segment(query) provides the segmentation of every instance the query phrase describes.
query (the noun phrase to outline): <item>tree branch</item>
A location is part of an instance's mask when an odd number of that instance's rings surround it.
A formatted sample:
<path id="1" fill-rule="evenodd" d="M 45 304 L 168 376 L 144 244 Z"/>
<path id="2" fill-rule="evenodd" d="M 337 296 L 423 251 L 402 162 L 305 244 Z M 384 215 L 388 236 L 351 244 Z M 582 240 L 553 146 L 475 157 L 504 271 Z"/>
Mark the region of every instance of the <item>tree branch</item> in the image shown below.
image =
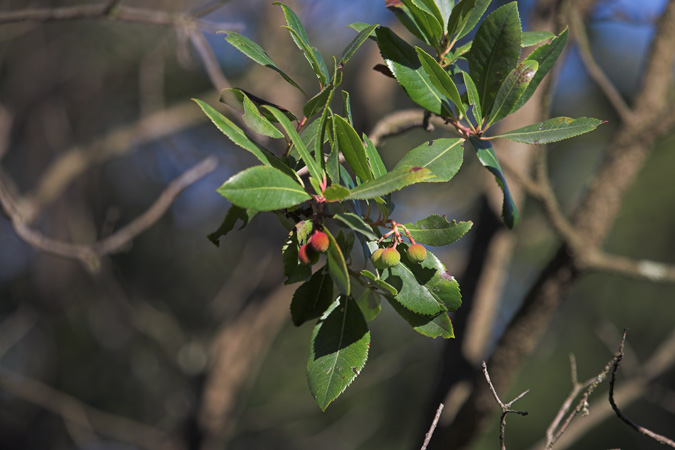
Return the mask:
<path id="1" fill-rule="evenodd" d="M 428 432 L 427 433 L 423 444 L 420 450 L 426 450 L 430 442 L 439 420 L 443 409 L 445 404 L 440 403 Z"/>
<path id="2" fill-rule="evenodd" d="M 215 169 L 217 162 L 216 157 L 209 157 L 184 173 L 170 183 L 151 207 L 139 217 L 107 238 L 91 244 L 76 244 L 55 239 L 46 236 L 30 227 L 18 208 L 8 189 L 8 176 L 0 171 L 0 202 L 11 220 L 15 230 L 22 239 L 36 249 L 62 257 L 80 260 L 87 269 L 94 272 L 98 270 L 101 257 L 118 251 L 139 234 L 157 222 L 181 191 Z"/>

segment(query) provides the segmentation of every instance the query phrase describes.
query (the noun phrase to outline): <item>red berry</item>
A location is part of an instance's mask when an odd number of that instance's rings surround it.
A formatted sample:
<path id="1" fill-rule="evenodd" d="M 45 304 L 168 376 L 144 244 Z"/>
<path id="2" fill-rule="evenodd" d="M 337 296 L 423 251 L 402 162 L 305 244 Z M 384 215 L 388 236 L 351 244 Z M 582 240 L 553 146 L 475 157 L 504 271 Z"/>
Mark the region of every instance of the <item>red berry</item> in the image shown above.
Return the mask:
<path id="1" fill-rule="evenodd" d="M 386 268 L 393 267 L 400 263 L 401 256 L 399 252 L 394 248 L 388 248 L 383 251 L 380 260 L 381 264 Z"/>
<path id="2" fill-rule="evenodd" d="M 417 243 L 410 246 L 407 253 L 409 258 L 411 262 L 417 263 L 421 263 L 426 259 L 427 253 L 426 248 L 420 244 Z"/>
<path id="3" fill-rule="evenodd" d="M 309 238 L 309 243 L 315 251 L 322 253 L 326 252 L 328 250 L 330 243 L 329 239 L 325 232 L 317 231 Z"/>
<path id="4" fill-rule="evenodd" d="M 300 247 L 298 254 L 298 258 L 302 264 L 309 265 L 313 265 L 318 261 L 319 257 L 318 253 L 310 246 L 307 244 L 305 244 Z"/>

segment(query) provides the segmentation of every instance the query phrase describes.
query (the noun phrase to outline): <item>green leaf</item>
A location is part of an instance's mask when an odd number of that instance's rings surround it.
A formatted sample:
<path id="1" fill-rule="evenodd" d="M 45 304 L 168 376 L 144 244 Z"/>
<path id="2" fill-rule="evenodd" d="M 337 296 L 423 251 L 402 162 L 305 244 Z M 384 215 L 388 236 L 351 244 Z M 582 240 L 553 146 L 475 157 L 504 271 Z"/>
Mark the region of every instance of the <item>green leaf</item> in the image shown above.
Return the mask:
<path id="1" fill-rule="evenodd" d="M 487 122 L 484 129 L 499 121 L 511 113 L 514 107 L 518 102 L 536 73 L 538 68 L 538 63 L 535 61 L 526 60 L 520 64 L 509 74 L 497 93 L 492 109 L 488 115 Z"/>
<path id="2" fill-rule="evenodd" d="M 286 28 L 290 31 L 292 39 L 299 48 L 304 52 L 305 56 L 318 78 L 322 86 L 326 85 L 330 78 L 324 61 L 319 52 L 311 46 L 305 29 L 300 20 L 293 10 L 281 2 L 274 2 L 273 5 L 278 5 L 282 8 L 287 24 Z"/>
<path id="3" fill-rule="evenodd" d="M 449 16 L 450 11 L 445 18 L 439 6 L 439 3 L 444 4 L 447 8 L 447 6 L 452 7 L 449 0 L 444 1 L 430 0 L 412 0 L 416 5 L 420 6 L 424 5 L 427 11 L 431 13 L 441 27 L 441 37 L 445 32 L 445 27 L 447 23 Z"/>
<path id="4" fill-rule="evenodd" d="M 433 178 L 424 181 L 437 182 L 445 182 L 450 180 L 458 171 L 462 164 L 463 158 L 463 149 L 462 144 L 464 140 L 460 138 L 443 138 L 427 142 L 411 150 L 401 159 L 392 172 L 398 169 L 406 168 L 421 167 L 429 170 Z"/>
<path id="5" fill-rule="evenodd" d="M 379 197 L 395 191 L 412 184 L 423 182 L 433 181 L 433 175 L 429 169 L 418 167 L 400 167 L 376 179 L 361 184 L 353 188 L 348 198 L 351 199 L 359 199 L 364 200 Z"/>
<path id="6" fill-rule="evenodd" d="M 307 95 L 303 89 L 277 66 L 268 54 L 257 44 L 244 36 L 234 32 L 227 32 L 228 36 L 224 39 L 256 63 L 269 68 L 277 72 L 290 84 L 302 92 L 307 98 Z"/>
<path id="7" fill-rule="evenodd" d="M 323 179 L 323 170 L 318 165 L 307 149 L 295 128 L 284 114 L 279 110 L 270 106 L 266 106 L 264 107 L 272 113 L 282 126 L 290 138 L 293 144 L 308 168 L 309 174 L 318 182 Z"/>
<path id="8" fill-rule="evenodd" d="M 453 8 L 448 24 L 448 34 L 455 40 L 459 40 L 470 32 L 476 25 L 490 4 L 491 0 L 460 0 Z"/>
<path id="9" fill-rule="evenodd" d="M 427 38 L 424 32 L 416 22 L 410 10 L 400 2 L 396 4 L 388 5 L 387 8 L 394 13 L 401 24 L 416 37 L 423 41 L 427 42 Z M 379 42 L 379 39 L 376 34 L 377 41 Z"/>
<path id="10" fill-rule="evenodd" d="M 324 267 L 318 270 L 309 280 L 298 287 L 293 296 L 290 308 L 292 320 L 295 326 L 299 326 L 309 320 L 321 317 L 332 303 L 334 299 L 333 294 L 333 282 Z"/>
<path id="11" fill-rule="evenodd" d="M 243 105 L 246 113 L 242 117 L 244 121 L 251 129 L 259 134 L 274 138 L 283 138 L 284 135 L 267 119 L 262 115 L 254 103 L 245 94 L 243 97 Z"/>
<path id="12" fill-rule="evenodd" d="M 360 33 L 363 30 L 371 26 L 371 24 L 359 22 L 356 22 L 346 26 L 355 30 Z M 376 41 L 376 38 L 374 30 L 371 32 L 369 36 L 372 40 Z"/>
<path id="13" fill-rule="evenodd" d="M 252 103 L 255 104 L 266 119 L 272 122 L 277 122 L 273 115 L 266 110 L 260 110 L 260 107 L 267 105 L 273 106 L 280 110 L 291 120 L 297 120 L 294 114 L 288 110 L 278 105 L 256 96 L 253 94 L 240 88 L 226 88 L 221 91 L 221 93 L 219 101 L 241 111 L 244 107 L 244 96 L 247 96 Z"/>
<path id="14" fill-rule="evenodd" d="M 471 49 L 465 56 L 469 64 L 469 72 L 476 85 L 484 114 L 490 111 L 497 92 L 507 76 L 516 66 L 520 57 L 521 41 L 521 24 L 516 1 L 512 2 L 497 9 L 486 18 L 477 30 Z"/>
<path id="15" fill-rule="evenodd" d="M 381 296 L 372 290 L 367 288 L 363 292 L 356 300 L 357 305 L 358 305 L 364 318 L 367 322 L 374 320 L 381 310 Z"/>
<path id="16" fill-rule="evenodd" d="M 240 229 L 244 228 L 258 213 L 258 211 L 245 209 L 232 205 L 229 209 L 223 221 L 218 229 L 214 232 L 208 235 L 207 238 L 217 247 L 219 247 L 219 239 L 233 230 L 238 220 L 243 222 Z"/>
<path id="17" fill-rule="evenodd" d="M 323 410 L 347 388 L 361 371 L 365 365 L 370 344 L 370 333 L 367 328 L 367 324 L 356 302 L 350 297 L 341 297 L 327 316 L 318 322 L 313 331 L 310 355 L 307 367 L 307 374 L 310 390 L 319 407 Z"/>
<path id="18" fill-rule="evenodd" d="M 426 6 L 414 0 L 401 0 L 403 4 L 407 7 L 417 25 L 424 34 L 425 40 L 429 45 L 436 46 L 438 41 L 443 34 L 443 27 L 439 21 Z"/>
<path id="19" fill-rule="evenodd" d="M 350 167 L 358 177 L 364 180 L 372 180 L 373 176 L 368 165 L 365 150 L 363 143 L 354 129 L 347 120 L 340 116 L 334 114 L 333 118 L 337 128 L 337 137 L 340 149 Z"/>
<path id="20" fill-rule="evenodd" d="M 289 233 L 287 238 L 282 248 L 282 257 L 284 268 L 284 274 L 287 278 L 283 284 L 287 285 L 307 280 L 312 276 L 311 267 L 300 262 L 298 256 L 298 250 L 299 246 L 296 229 L 294 227 Z"/>
<path id="21" fill-rule="evenodd" d="M 387 27 L 379 27 L 376 31 L 380 52 L 388 67 L 401 85 L 408 96 L 419 105 L 435 114 L 443 116 L 449 114 L 448 105 L 444 104 L 444 96 L 434 87 L 419 61 L 416 50 Z"/>
<path id="22" fill-rule="evenodd" d="M 399 250 L 401 257 L 401 263 L 393 267 L 382 271 L 382 278 L 388 283 L 398 290 L 395 300 L 407 309 L 415 313 L 432 317 L 449 310 L 454 312 L 461 304 L 461 297 L 457 283 L 440 262 L 431 252 L 427 251 L 427 258 L 420 264 L 413 263 L 407 257 L 406 246 L 401 243 Z"/>
<path id="23" fill-rule="evenodd" d="M 353 120 L 352 113 L 351 109 L 350 96 L 349 92 L 343 90 L 341 91 L 342 101 L 342 117 L 346 119 L 353 128 Z"/>
<path id="24" fill-rule="evenodd" d="M 362 136 L 365 144 L 365 148 L 367 160 L 372 174 L 374 178 L 378 178 L 386 174 L 387 170 L 376 148 L 373 143 L 368 137 L 365 133 Z"/>
<path id="25" fill-rule="evenodd" d="M 527 32 L 523 32 L 521 46 L 524 47 L 528 47 L 537 45 L 543 42 L 556 37 L 555 34 L 548 31 L 531 31 Z"/>
<path id="26" fill-rule="evenodd" d="M 454 4 L 454 0 L 424 0 L 427 4 L 433 1 L 440 14 L 439 20 L 443 26 L 444 30 L 444 33 L 447 33 L 447 27 L 453 8 Z"/>
<path id="27" fill-rule="evenodd" d="M 561 141 L 591 131 L 604 122 L 594 118 L 583 118 L 574 119 L 566 117 L 557 117 L 543 122 L 537 123 L 499 135 L 491 137 L 490 139 L 505 138 L 521 143 L 537 145 Z"/>
<path id="28" fill-rule="evenodd" d="M 325 189 L 325 190 L 323 195 L 327 202 L 340 201 L 348 197 L 350 193 L 350 190 L 343 186 L 337 184 L 333 184 Z"/>
<path id="29" fill-rule="evenodd" d="M 478 158 L 482 165 L 494 175 L 496 180 L 504 195 L 502 210 L 502 217 L 506 225 L 512 230 L 516 225 L 518 220 L 518 212 L 514 201 L 510 192 L 499 161 L 490 143 L 484 140 L 481 140 L 471 137 L 469 141 L 476 151 Z"/>
<path id="30" fill-rule="evenodd" d="M 412 326 L 415 331 L 425 336 L 433 338 L 440 337 L 446 339 L 454 338 L 454 331 L 449 317 L 447 313 L 441 313 L 432 317 L 415 313 L 409 310 L 404 307 L 394 299 L 390 297 L 386 297 L 396 312 Z"/>
<path id="31" fill-rule="evenodd" d="M 456 106 L 458 111 L 461 115 L 466 116 L 466 112 L 458 90 L 450 75 L 440 65 L 434 58 L 423 50 L 417 47 L 414 48 L 425 71 L 434 87 L 439 90 L 441 94 L 450 99 Z"/>
<path id="32" fill-rule="evenodd" d="M 253 154 L 257 158 L 266 165 L 280 170 L 290 177 L 297 178 L 294 172 L 285 164 L 269 151 L 259 146 L 255 143 L 236 125 L 230 120 L 219 112 L 206 103 L 198 99 L 193 99 L 220 131 L 224 133 L 232 142 Z"/>
<path id="33" fill-rule="evenodd" d="M 336 89 L 332 82 L 325 87 L 305 104 L 303 111 L 304 116 L 308 119 L 312 117 L 320 112 L 326 107 L 334 89 Z"/>
<path id="34" fill-rule="evenodd" d="M 272 211 L 292 207 L 310 199 L 310 195 L 292 178 L 279 170 L 272 167 L 262 166 L 256 166 L 238 173 L 225 182 L 217 191 L 235 205 L 242 208 L 260 211 Z"/>
<path id="35" fill-rule="evenodd" d="M 338 220 L 351 229 L 365 236 L 369 240 L 377 240 L 378 238 L 373 232 L 372 227 L 365 222 L 361 217 L 355 214 L 348 212 L 340 214 L 337 214 L 333 217 Z"/>
<path id="36" fill-rule="evenodd" d="M 472 222 L 461 222 L 457 223 L 455 220 L 448 222 L 446 216 L 433 215 L 424 219 L 418 220 L 414 224 L 410 223 L 405 226 L 414 238 L 416 242 L 427 245 L 436 246 L 442 246 L 454 243 L 470 230 L 473 224 Z"/>
<path id="37" fill-rule="evenodd" d="M 398 295 L 398 290 L 374 274 L 369 271 L 364 269 L 360 272 L 362 276 L 372 281 L 374 285 L 381 289 L 382 291 L 387 293 L 391 295 Z"/>
<path id="38" fill-rule="evenodd" d="M 330 243 L 327 253 L 329 272 L 339 291 L 344 295 L 350 295 L 350 279 L 348 269 L 342 252 L 335 239 L 328 229 L 324 227 L 324 232 L 328 235 Z"/>
<path id="39" fill-rule="evenodd" d="M 476 123 L 476 124 L 480 124 L 482 120 L 482 110 L 480 100 L 476 86 L 471 78 L 468 73 L 462 72 L 464 83 L 467 90 L 467 99 L 469 104 L 472 108 L 472 114 Z"/>
<path id="40" fill-rule="evenodd" d="M 524 61 L 536 61 L 539 67 L 535 75 L 529 84 L 526 90 L 512 110 L 515 111 L 525 104 L 533 94 L 545 76 L 554 65 L 565 46 L 568 34 L 567 27 L 560 35 L 556 37 L 548 44 L 544 44 L 533 51 Z"/>
<path id="41" fill-rule="evenodd" d="M 372 25 L 363 24 L 366 26 L 358 30 L 358 34 L 345 48 L 340 56 L 338 60 L 338 66 L 340 67 L 344 66 L 353 55 L 360 46 L 364 43 L 379 25 L 378 24 Z M 352 26 L 358 24 L 352 24 Z"/>

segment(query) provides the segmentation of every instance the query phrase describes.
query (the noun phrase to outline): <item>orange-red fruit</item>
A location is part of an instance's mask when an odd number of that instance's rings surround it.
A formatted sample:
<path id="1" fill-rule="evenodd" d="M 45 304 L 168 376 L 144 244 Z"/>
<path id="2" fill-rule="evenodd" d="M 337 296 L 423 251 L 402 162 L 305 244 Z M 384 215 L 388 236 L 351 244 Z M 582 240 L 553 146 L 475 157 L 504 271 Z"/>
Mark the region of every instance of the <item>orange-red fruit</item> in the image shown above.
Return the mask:
<path id="1" fill-rule="evenodd" d="M 411 261 L 415 263 L 419 263 L 423 262 L 426 258 L 427 254 L 426 248 L 420 244 L 412 244 L 408 249 L 408 257 Z"/>
<path id="2" fill-rule="evenodd" d="M 309 243 L 312 247 L 312 248 L 318 252 L 323 253 L 327 251 L 330 243 L 328 236 L 323 232 L 317 231 L 310 237 Z"/>
<path id="3" fill-rule="evenodd" d="M 380 260 L 381 264 L 386 268 L 393 267 L 400 263 L 401 255 L 397 250 L 393 248 L 388 248 L 383 251 Z"/>
<path id="4" fill-rule="evenodd" d="M 319 256 L 317 252 L 313 248 L 307 244 L 305 244 L 300 247 L 298 254 L 298 258 L 302 264 L 311 265 L 315 264 L 318 260 Z"/>
<path id="5" fill-rule="evenodd" d="M 374 266 L 379 269 L 385 269 L 386 267 L 382 264 L 381 260 L 382 254 L 385 250 L 381 248 L 379 248 L 373 252 L 371 256 L 371 260 Z"/>

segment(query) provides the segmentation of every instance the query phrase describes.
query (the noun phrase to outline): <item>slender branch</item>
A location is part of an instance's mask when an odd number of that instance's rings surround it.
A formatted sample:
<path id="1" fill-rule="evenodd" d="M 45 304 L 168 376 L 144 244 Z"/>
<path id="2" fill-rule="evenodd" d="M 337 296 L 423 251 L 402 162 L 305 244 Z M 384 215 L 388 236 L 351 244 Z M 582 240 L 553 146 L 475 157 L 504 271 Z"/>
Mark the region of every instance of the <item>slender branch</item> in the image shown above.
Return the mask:
<path id="1" fill-rule="evenodd" d="M 650 437 L 660 443 L 668 446 L 675 449 L 675 441 L 654 432 L 637 424 L 623 414 L 617 405 L 614 398 L 614 390 L 617 372 L 624 355 L 624 346 L 627 330 L 624 330 L 624 332 L 618 355 L 614 362 L 609 385 L 609 402 L 613 410 L 620 419 L 636 431 Z"/>
<path id="2" fill-rule="evenodd" d="M 219 92 L 226 88 L 231 87 L 221 68 L 214 54 L 212 49 L 202 34 L 198 27 L 194 25 L 185 27 L 190 40 L 200 57 L 205 67 L 212 84 Z"/>
<path id="3" fill-rule="evenodd" d="M 602 271 L 636 279 L 640 279 L 652 282 L 672 283 L 675 282 L 675 265 L 666 264 L 658 262 L 646 260 L 636 260 L 616 255 L 611 255 L 598 251 L 592 254 L 586 265 L 589 270 Z"/>
<path id="4" fill-rule="evenodd" d="M 164 432 L 152 427 L 127 418 L 115 415 L 90 407 L 72 396 L 57 390 L 41 382 L 0 367 L 0 388 L 11 395 L 39 406 L 60 416 L 65 421 L 83 429 L 97 432 L 120 441 L 127 442 L 139 447 L 152 450 L 157 449 L 169 439 Z"/>
<path id="5" fill-rule="evenodd" d="M 76 244 L 55 239 L 46 236 L 30 227 L 20 213 L 7 187 L 9 176 L 0 172 L 0 202 L 11 220 L 17 234 L 36 249 L 59 256 L 80 260 L 90 271 L 97 271 L 100 264 L 100 257 L 118 251 L 139 234 L 157 222 L 181 191 L 215 169 L 217 162 L 216 157 L 209 157 L 184 173 L 170 183 L 151 207 L 135 220 L 103 240 L 90 244 Z"/>
<path id="6" fill-rule="evenodd" d="M 510 409 L 511 405 L 531 391 L 529 389 L 523 392 L 507 404 L 504 404 L 500 399 L 493 385 L 489 375 L 486 362 L 482 361 L 483 373 L 488 383 L 490 389 L 496 401 L 499 405 L 502 411 L 500 422 L 500 450 L 506 450 L 505 441 L 505 426 L 507 414 L 512 413 L 518 414 L 524 416 L 528 415 L 528 412 L 515 410 Z"/>
<path id="7" fill-rule="evenodd" d="M 569 14 L 570 24 L 573 30 L 573 34 L 575 37 L 579 46 L 581 58 L 591 78 L 595 81 L 624 122 L 629 122 L 633 116 L 633 112 L 629 107 L 617 89 L 612 82 L 606 75 L 597 63 L 592 54 L 590 45 L 581 13 L 577 8 L 569 8 Z"/>
<path id="8" fill-rule="evenodd" d="M 430 442 L 434 432 L 438 424 L 444 405 L 443 403 L 440 403 L 428 432 L 426 434 L 424 442 L 420 450 L 426 450 Z"/>

